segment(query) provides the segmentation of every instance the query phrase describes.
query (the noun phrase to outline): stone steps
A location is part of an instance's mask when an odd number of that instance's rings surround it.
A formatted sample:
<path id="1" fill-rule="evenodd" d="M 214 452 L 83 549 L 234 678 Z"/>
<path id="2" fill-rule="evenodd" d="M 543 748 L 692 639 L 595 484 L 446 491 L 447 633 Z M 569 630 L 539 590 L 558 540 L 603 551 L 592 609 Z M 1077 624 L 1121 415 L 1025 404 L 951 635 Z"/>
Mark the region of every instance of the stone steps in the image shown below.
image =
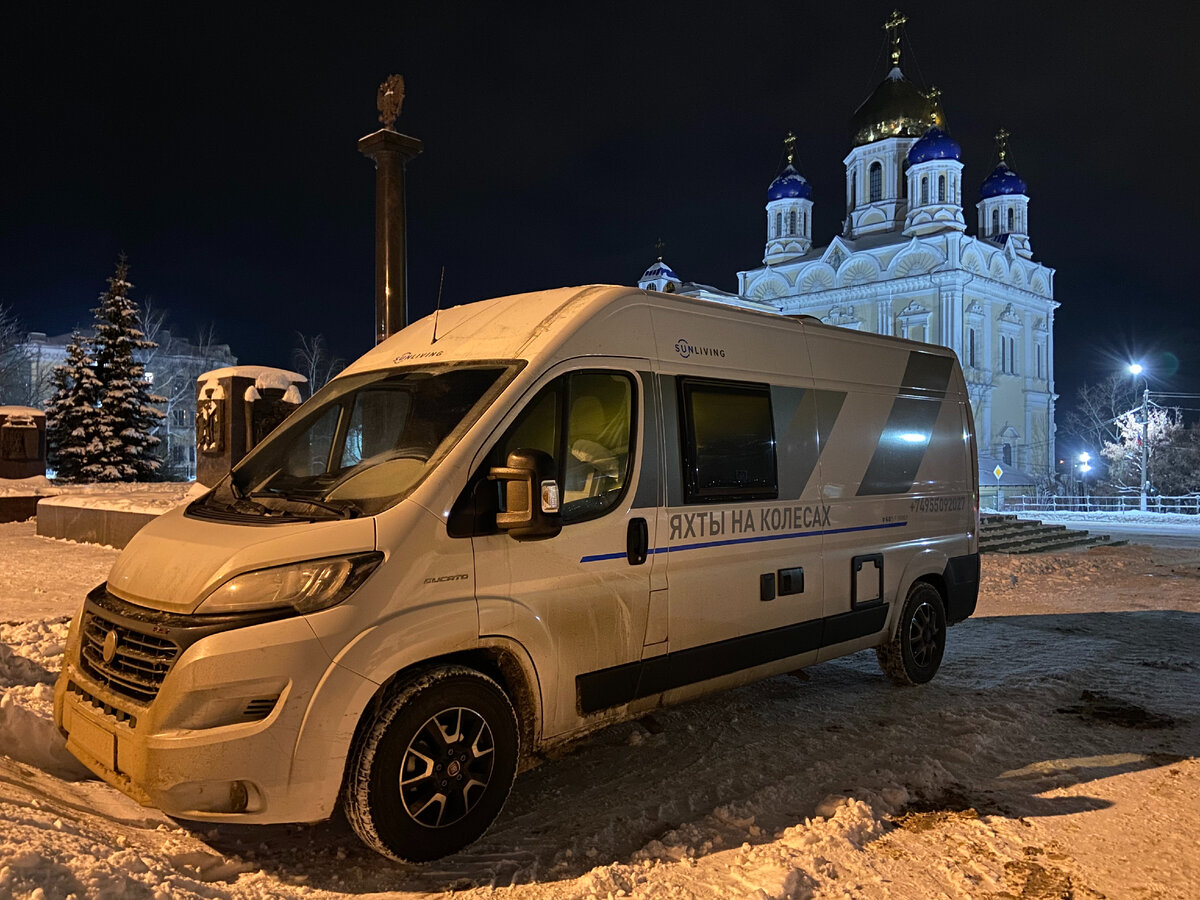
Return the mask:
<path id="1" fill-rule="evenodd" d="M 1021 519 L 1014 515 L 1002 514 L 990 514 L 980 516 L 980 552 L 985 553 L 1029 553 L 1107 545 L 1120 545 L 1126 541 L 1114 541 L 1107 535 L 1093 534 L 1087 531 L 1069 529 L 1059 524 L 1045 524 L 1040 521 Z"/>

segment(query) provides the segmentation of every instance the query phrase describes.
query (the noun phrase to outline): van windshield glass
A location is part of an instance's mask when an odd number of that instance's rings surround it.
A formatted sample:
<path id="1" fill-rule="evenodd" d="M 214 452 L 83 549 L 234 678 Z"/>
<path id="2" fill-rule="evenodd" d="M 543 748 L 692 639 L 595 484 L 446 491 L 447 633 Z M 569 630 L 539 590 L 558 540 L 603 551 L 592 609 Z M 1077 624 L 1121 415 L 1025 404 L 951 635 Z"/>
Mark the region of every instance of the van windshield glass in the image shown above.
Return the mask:
<path id="1" fill-rule="evenodd" d="M 309 519 L 373 515 L 397 502 L 419 483 L 502 388 L 516 368 L 494 365 L 453 365 L 360 374 L 338 378 L 325 387 L 233 469 L 233 473 L 191 510 L 196 514 L 217 517 L 278 517 Z"/>

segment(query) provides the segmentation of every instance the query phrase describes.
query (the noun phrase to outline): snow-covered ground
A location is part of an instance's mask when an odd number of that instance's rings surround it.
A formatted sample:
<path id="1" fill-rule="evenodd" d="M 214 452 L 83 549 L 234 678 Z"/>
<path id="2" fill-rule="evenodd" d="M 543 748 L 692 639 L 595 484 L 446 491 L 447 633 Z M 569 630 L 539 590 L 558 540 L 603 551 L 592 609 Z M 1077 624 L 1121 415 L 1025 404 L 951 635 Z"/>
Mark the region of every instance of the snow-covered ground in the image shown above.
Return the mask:
<path id="1" fill-rule="evenodd" d="M 1200 548 L 1200 517 L 1186 514 L 1162 514 L 1129 511 L 1131 512 L 1035 512 L 1019 514 L 1024 518 L 1038 519 L 1046 523 L 1062 524 L 1069 528 L 1087 530 L 1091 532 L 1117 534 L 1126 537 L 1133 535 L 1155 536 L 1159 535 L 1193 539 L 1196 547 Z"/>
<path id="2" fill-rule="evenodd" d="M 986 556 L 979 614 L 951 630 L 945 662 L 935 681 L 917 689 L 894 689 L 881 675 L 869 652 L 616 726 L 520 777 L 499 821 L 479 843 L 454 857 L 424 867 L 391 863 L 363 849 L 343 822 L 262 828 L 181 825 L 84 776 L 63 749 L 48 717 L 68 619 L 88 588 L 103 580 L 117 551 L 36 537 L 31 523 L 0 524 L 0 898 L 269 898 L 499 896 L 536 900 L 597 897 L 982 898 L 1200 898 L 1200 715 L 1200 542 L 1196 548 L 1128 546 L 1054 555 Z"/>

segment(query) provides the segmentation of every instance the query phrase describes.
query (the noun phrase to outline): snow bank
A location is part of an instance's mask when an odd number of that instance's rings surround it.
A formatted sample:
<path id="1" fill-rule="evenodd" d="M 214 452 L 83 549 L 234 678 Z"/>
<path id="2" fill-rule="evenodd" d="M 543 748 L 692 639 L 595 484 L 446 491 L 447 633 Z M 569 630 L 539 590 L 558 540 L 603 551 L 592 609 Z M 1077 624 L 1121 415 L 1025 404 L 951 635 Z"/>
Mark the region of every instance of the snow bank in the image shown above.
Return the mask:
<path id="1" fill-rule="evenodd" d="M 0 754 L 30 765 L 61 778 L 75 780 L 89 776 L 87 770 L 66 751 L 63 740 L 52 721 L 53 685 L 58 673 L 67 632 L 67 620 L 58 620 L 0 626 Z M 20 653 L 14 651 L 13 646 L 20 648 Z"/>
<path id="2" fill-rule="evenodd" d="M 0 479 L 0 497 L 17 496 L 21 497 L 36 496 L 50 496 L 60 493 L 62 488 L 55 486 L 43 474 L 20 479 Z"/>
<path id="3" fill-rule="evenodd" d="M 176 482 L 172 483 L 140 483 L 136 484 L 114 483 L 66 486 L 57 495 L 42 502 L 54 506 L 95 509 L 105 509 L 139 513 L 160 514 L 185 502 L 189 502 L 207 492 L 208 488 L 196 482 Z"/>
<path id="4" fill-rule="evenodd" d="M 1013 512 L 982 509 L 980 513 L 1011 515 L 1015 514 L 1024 519 L 1036 519 L 1048 522 L 1068 521 L 1115 525 L 1170 525 L 1194 527 L 1200 536 L 1200 515 L 1173 513 L 1143 512 L 1139 510 L 1119 511 L 1037 511 L 1033 510 Z"/>

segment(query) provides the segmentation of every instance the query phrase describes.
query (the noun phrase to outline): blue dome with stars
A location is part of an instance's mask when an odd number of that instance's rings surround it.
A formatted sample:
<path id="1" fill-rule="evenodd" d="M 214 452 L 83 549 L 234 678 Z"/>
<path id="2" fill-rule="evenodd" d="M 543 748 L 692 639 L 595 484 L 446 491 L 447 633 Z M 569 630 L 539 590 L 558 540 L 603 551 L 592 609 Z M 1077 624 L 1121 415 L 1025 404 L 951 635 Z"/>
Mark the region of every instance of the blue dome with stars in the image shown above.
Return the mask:
<path id="1" fill-rule="evenodd" d="M 980 186 L 980 198 L 985 199 L 1002 195 L 1027 194 L 1027 186 L 1023 179 L 1002 160 Z"/>
<path id="2" fill-rule="evenodd" d="M 643 274 L 640 281 L 651 281 L 660 279 L 660 278 L 679 282 L 680 280 L 676 273 L 672 270 L 670 266 L 663 262 L 661 256 L 657 261 L 650 266 Z"/>
<path id="3" fill-rule="evenodd" d="M 958 143 L 945 131 L 935 126 L 929 129 L 911 148 L 907 157 L 908 164 L 913 165 L 932 160 L 945 159 L 952 159 L 961 162 L 961 149 Z"/>
<path id="4" fill-rule="evenodd" d="M 812 199 L 812 186 L 796 170 L 790 162 L 771 184 L 768 190 L 768 201 L 795 198 Z"/>

